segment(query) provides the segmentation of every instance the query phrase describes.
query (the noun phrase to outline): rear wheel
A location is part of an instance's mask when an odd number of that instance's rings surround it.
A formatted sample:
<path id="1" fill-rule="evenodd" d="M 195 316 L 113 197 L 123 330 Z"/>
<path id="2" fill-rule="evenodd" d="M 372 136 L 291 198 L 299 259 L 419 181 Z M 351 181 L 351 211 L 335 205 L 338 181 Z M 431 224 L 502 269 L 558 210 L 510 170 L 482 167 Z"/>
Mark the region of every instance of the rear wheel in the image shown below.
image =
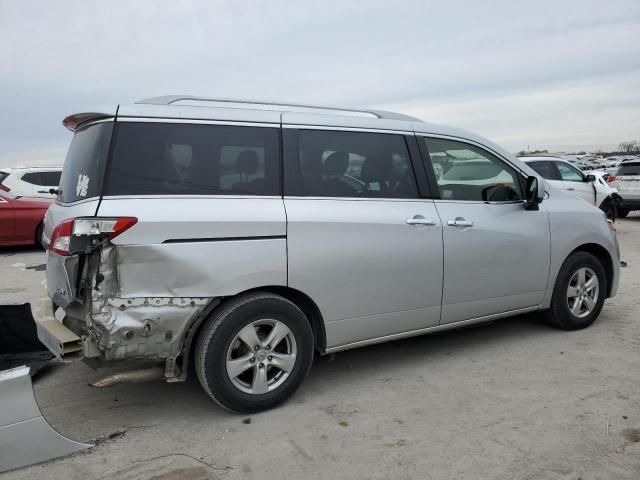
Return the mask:
<path id="1" fill-rule="evenodd" d="M 625 208 L 618 208 L 617 213 L 618 217 L 622 218 L 626 218 L 630 212 L 630 210 Z"/>
<path id="2" fill-rule="evenodd" d="M 43 224 L 41 223 L 37 226 L 35 234 L 35 241 L 36 245 L 43 246 L 42 241 L 43 228 Z"/>
<path id="3" fill-rule="evenodd" d="M 272 408 L 289 398 L 302 383 L 312 363 L 314 341 L 311 326 L 304 314 L 295 304 L 280 296 L 266 292 L 244 295 L 232 300 L 213 313 L 202 328 L 195 350 L 195 368 L 201 384 L 210 397 L 227 409 L 240 412 L 254 412 Z"/>
<path id="4" fill-rule="evenodd" d="M 547 321 L 554 326 L 567 330 L 572 330 L 585 328 L 591 325 L 599 315 L 603 306 L 607 290 L 607 280 L 604 268 L 598 258 L 587 252 L 575 252 L 566 259 L 558 275 L 555 286 L 550 309 L 547 313 Z"/>

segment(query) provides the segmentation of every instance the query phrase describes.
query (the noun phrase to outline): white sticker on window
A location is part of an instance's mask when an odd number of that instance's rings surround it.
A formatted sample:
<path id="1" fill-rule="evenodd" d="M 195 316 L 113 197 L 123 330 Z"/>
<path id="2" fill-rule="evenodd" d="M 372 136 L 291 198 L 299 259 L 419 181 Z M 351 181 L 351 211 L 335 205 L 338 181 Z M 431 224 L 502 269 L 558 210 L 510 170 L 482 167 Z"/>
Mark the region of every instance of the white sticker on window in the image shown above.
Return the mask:
<path id="1" fill-rule="evenodd" d="M 76 188 L 76 193 L 78 197 L 84 197 L 87 195 L 89 183 L 90 179 L 88 175 L 81 174 L 78 176 L 78 180 Z"/>

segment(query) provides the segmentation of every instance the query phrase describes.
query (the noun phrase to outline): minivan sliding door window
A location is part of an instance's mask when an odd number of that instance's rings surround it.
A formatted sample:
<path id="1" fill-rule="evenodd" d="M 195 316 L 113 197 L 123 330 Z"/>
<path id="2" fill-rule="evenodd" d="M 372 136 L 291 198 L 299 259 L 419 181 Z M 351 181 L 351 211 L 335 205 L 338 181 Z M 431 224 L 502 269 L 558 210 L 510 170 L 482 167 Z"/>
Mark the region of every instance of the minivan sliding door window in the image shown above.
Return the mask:
<path id="1" fill-rule="evenodd" d="M 332 197 L 386 198 L 419 198 L 416 180 L 404 135 L 364 132 L 284 129 L 285 155 L 285 194 L 299 196 Z"/>

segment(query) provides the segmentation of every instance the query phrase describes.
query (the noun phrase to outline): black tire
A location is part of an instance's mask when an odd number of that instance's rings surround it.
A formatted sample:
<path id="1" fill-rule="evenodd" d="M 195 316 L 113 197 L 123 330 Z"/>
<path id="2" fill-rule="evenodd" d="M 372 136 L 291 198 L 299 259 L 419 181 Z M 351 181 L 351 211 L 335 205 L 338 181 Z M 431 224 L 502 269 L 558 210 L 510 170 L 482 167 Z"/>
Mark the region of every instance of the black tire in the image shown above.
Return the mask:
<path id="1" fill-rule="evenodd" d="M 43 227 L 43 223 L 41 223 L 37 226 L 35 234 L 35 243 L 43 248 L 44 248 L 42 241 Z"/>
<path id="2" fill-rule="evenodd" d="M 617 216 L 620 218 L 626 218 L 630 212 L 630 210 L 625 208 L 618 208 L 617 211 Z"/>
<path id="3" fill-rule="evenodd" d="M 607 290 L 607 279 L 605 270 L 599 259 L 590 253 L 584 252 L 575 252 L 568 257 L 563 264 L 557 277 L 550 308 L 546 313 L 546 319 L 548 323 L 558 328 L 566 330 L 575 330 L 585 328 L 591 325 L 599 315 L 602 310 Z M 585 267 L 591 269 L 595 274 L 598 280 L 599 286 L 599 292 L 593 309 L 590 314 L 581 318 L 573 314 L 570 310 L 567 300 L 567 293 L 570 281 L 576 272 L 580 269 Z"/>
<path id="4" fill-rule="evenodd" d="M 225 408 L 236 412 L 249 413 L 261 411 L 275 407 L 291 397 L 301 384 L 308 373 L 312 363 L 314 351 L 314 337 L 310 323 L 302 311 L 293 303 L 281 296 L 266 292 L 255 292 L 234 298 L 218 307 L 205 322 L 199 334 L 195 349 L 194 364 L 198 378 L 203 388 L 212 399 Z M 227 354 L 238 334 L 242 329 L 252 323 L 262 319 L 272 319 L 282 323 L 287 327 L 294 338 L 297 351 L 294 365 L 283 383 L 267 393 L 256 394 L 244 392 L 233 383 L 227 371 Z M 252 375 L 257 375 L 257 370 L 251 369 Z"/>

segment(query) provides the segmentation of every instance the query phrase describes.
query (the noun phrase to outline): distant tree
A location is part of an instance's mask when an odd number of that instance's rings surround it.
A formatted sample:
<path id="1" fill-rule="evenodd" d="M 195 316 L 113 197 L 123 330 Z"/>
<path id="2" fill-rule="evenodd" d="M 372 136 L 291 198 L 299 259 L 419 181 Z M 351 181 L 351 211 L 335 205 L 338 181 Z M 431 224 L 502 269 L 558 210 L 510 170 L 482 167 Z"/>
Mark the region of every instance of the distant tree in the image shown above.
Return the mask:
<path id="1" fill-rule="evenodd" d="M 621 152 L 628 153 L 635 153 L 639 151 L 640 147 L 637 141 L 624 141 L 626 142 L 621 142 L 618 146 L 618 147 Z"/>
<path id="2" fill-rule="evenodd" d="M 522 150 L 517 153 L 517 156 L 526 156 L 527 154 L 527 152 L 523 150 Z"/>
<path id="3" fill-rule="evenodd" d="M 577 152 L 577 155 L 586 155 L 586 152 L 584 151 L 581 151 Z"/>

